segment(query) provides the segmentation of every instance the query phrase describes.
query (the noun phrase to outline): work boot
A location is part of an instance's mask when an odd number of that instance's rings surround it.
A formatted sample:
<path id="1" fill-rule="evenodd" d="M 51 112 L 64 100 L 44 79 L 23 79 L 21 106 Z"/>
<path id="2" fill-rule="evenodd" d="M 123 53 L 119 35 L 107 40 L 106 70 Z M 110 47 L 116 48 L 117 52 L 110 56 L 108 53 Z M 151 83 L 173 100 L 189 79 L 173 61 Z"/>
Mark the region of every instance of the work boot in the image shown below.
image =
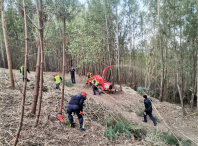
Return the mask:
<path id="1" fill-rule="evenodd" d="M 154 126 L 158 125 L 156 124 L 158 123 L 154 123 Z"/>
<path id="2" fill-rule="evenodd" d="M 141 121 L 146 123 L 148 121 L 143 120 Z"/>
<path id="3" fill-rule="evenodd" d="M 75 128 L 75 124 L 73 123 L 74 124 L 70 124 L 71 129 L 72 128 Z"/>
<path id="4" fill-rule="evenodd" d="M 85 131 L 85 129 L 84 128 L 80 128 L 80 131 Z"/>

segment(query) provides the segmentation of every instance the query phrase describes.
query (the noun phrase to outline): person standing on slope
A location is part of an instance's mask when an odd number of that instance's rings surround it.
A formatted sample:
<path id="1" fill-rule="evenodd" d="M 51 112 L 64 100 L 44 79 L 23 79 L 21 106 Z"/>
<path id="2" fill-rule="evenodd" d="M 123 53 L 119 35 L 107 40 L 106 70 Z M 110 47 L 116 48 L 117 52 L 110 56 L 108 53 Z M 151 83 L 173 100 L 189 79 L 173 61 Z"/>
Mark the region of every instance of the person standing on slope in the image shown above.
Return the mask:
<path id="1" fill-rule="evenodd" d="M 76 84 L 75 83 L 75 70 L 72 66 L 70 70 L 71 79 L 72 83 Z"/>
<path id="2" fill-rule="evenodd" d="M 92 82 L 93 92 L 94 94 L 92 95 L 96 95 L 96 91 L 95 93 L 96 90 L 100 96 L 100 92 L 98 88 L 98 83 L 96 79 L 93 79 Z"/>
<path id="3" fill-rule="evenodd" d="M 152 104 L 149 98 L 147 98 L 147 95 L 143 95 L 144 99 L 144 101 L 145 109 L 143 114 L 144 116 L 144 120 L 141 122 L 147 122 L 147 117 L 146 119 L 147 115 L 149 115 L 150 118 L 153 122 L 155 127 L 157 124 L 157 123 L 152 115 Z"/>
<path id="4" fill-rule="evenodd" d="M 78 118 L 80 125 L 80 129 L 81 131 L 85 131 L 84 127 L 83 116 L 82 117 L 83 113 L 83 106 L 84 100 L 86 100 L 87 95 L 84 91 L 80 94 L 77 94 L 73 96 L 69 102 L 69 104 L 67 110 L 69 120 L 70 124 L 70 127 L 74 128 L 74 123 L 73 119 L 72 112 L 77 113 L 75 114 L 79 117 Z"/>
<path id="5" fill-rule="evenodd" d="M 23 82 L 24 80 L 24 64 L 22 67 L 21 65 L 20 72 L 23 76 Z M 27 71 L 30 75 L 30 72 L 27 68 Z M 27 79 L 27 83 L 28 82 L 31 80 Z"/>
<path id="6" fill-rule="evenodd" d="M 59 89 L 61 91 L 60 87 L 59 86 L 62 80 L 62 78 L 56 73 L 54 73 L 54 81 L 56 81 L 56 89 Z"/>

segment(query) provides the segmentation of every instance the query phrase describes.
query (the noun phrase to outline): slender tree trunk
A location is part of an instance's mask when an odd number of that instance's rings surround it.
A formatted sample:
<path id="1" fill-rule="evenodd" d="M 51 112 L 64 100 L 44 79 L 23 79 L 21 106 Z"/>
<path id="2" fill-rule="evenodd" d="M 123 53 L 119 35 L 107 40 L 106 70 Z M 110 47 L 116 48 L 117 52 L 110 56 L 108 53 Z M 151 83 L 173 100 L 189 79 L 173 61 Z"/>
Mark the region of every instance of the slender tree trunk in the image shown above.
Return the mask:
<path id="1" fill-rule="evenodd" d="M 8 42 L 7 33 L 6 22 L 4 16 L 4 15 L 3 0 L 1 0 L 1 9 L 0 7 L 1 11 L 2 23 L 2 27 L 4 35 L 5 49 L 6 47 L 7 60 L 8 64 L 9 74 L 10 84 L 13 89 L 14 85 L 14 82 L 12 68 L 12 63 L 10 54 L 9 49 Z"/>
<path id="2" fill-rule="evenodd" d="M 109 39 L 109 34 L 108 25 L 106 13 L 106 4 L 105 7 L 105 15 L 106 25 L 107 39 L 107 46 L 109 58 L 109 64 L 111 67 L 111 56 L 110 49 L 109 44 L 110 46 Z M 112 68 L 110 68 L 110 69 L 112 80 L 113 83 L 113 77 Z"/>
<path id="3" fill-rule="evenodd" d="M 158 0 L 158 29 L 159 37 L 160 41 L 159 39 L 161 54 L 161 82 L 160 95 L 159 99 L 162 103 L 163 97 L 163 93 L 164 79 L 164 73 L 163 58 L 163 50 L 161 42 L 160 26 L 160 15 L 159 17 L 160 13 L 160 5 L 159 7 L 160 0 Z"/>
<path id="4" fill-rule="evenodd" d="M 4 55 L 3 47 L 2 40 L 1 41 L 1 49 L 2 55 L 3 67 L 6 68 L 5 60 Z"/>
<path id="5" fill-rule="evenodd" d="M 27 78 L 27 69 L 28 53 L 28 35 L 27 22 L 26 11 L 26 7 L 25 0 L 23 0 L 23 5 L 24 15 L 25 31 L 25 62 L 24 75 L 24 79 L 23 94 L 21 106 L 21 113 L 19 125 L 16 135 L 14 142 L 14 146 L 16 146 L 18 142 L 18 139 L 20 135 L 21 128 L 23 124 L 24 108 L 26 94 Z"/>
<path id="6" fill-rule="evenodd" d="M 135 63 L 136 65 L 135 58 L 136 58 L 135 55 L 135 41 L 134 28 L 134 22 L 133 25 L 133 66 L 135 69 Z M 133 71 L 134 79 L 133 78 L 134 82 L 134 90 L 137 91 L 137 82 L 136 75 L 136 71 L 137 70 L 133 69 L 134 73 Z"/>
<path id="7" fill-rule="evenodd" d="M 129 19 L 130 23 L 130 82 L 129 86 L 132 87 L 133 77 L 133 66 L 132 53 L 132 40 L 133 42 L 132 35 L 132 28 L 131 21 L 132 17 L 130 14 L 130 21 Z"/>
<path id="8" fill-rule="evenodd" d="M 65 16 L 63 19 L 64 26 L 63 30 L 64 28 L 63 33 L 63 58 L 62 73 L 62 91 L 61 104 L 60 108 L 59 113 L 62 114 L 62 110 L 64 98 L 64 86 L 65 72 L 65 27 L 66 29 L 65 24 Z"/>
<path id="9" fill-rule="evenodd" d="M 169 76 L 168 63 L 168 51 L 167 40 L 166 43 L 166 72 L 165 70 L 166 74 L 166 99 L 168 103 L 170 100 L 170 99 L 169 96 L 170 98 L 169 91 Z"/>
<path id="10" fill-rule="evenodd" d="M 197 116 L 198 114 L 198 54 L 197 56 Z"/>
<path id="11" fill-rule="evenodd" d="M 36 71 L 35 78 L 34 89 L 34 93 L 32 101 L 31 109 L 31 113 L 34 114 L 36 113 L 36 107 L 38 98 L 39 88 L 40 73 L 40 68 L 41 56 L 40 49 L 41 51 L 40 47 L 40 43 L 38 43 L 38 49 L 37 58 Z"/>
<path id="12" fill-rule="evenodd" d="M 192 47 L 193 45 L 192 50 L 193 62 L 193 66 L 192 81 L 192 91 L 190 104 L 191 108 L 191 112 L 193 109 L 194 102 L 194 98 L 196 91 L 195 87 L 196 89 L 196 56 L 194 48 L 194 40 L 191 42 L 193 42 Z"/>
<path id="13" fill-rule="evenodd" d="M 118 14 L 117 9 L 118 5 L 117 3 L 116 10 L 116 29 L 117 41 L 118 55 L 118 84 L 120 84 L 120 88 L 122 92 L 121 82 L 120 77 L 120 48 L 119 39 L 119 35 L 118 22 Z"/>
<path id="14" fill-rule="evenodd" d="M 38 6 L 38 1 L 36 0 L 35 0 L 37 12 L 38 21 L 39 31 L 40 46 L 41 50 L 41 57 L 40 72 L 40 85 L 39 98 L 38 111 L 36 117 L 35 123 L 35 127 L 36 127 L 38 123 L 41 110 L 42 93 L 43 85 L 43 70 L 44 64 L 43 60 L 44 62 L 43 49 L 43 28 L 41 27 L 43 27 L 42 23 L 43 25 L 42 18 L 42 0 L 39 0 L 39 7 Z"/>

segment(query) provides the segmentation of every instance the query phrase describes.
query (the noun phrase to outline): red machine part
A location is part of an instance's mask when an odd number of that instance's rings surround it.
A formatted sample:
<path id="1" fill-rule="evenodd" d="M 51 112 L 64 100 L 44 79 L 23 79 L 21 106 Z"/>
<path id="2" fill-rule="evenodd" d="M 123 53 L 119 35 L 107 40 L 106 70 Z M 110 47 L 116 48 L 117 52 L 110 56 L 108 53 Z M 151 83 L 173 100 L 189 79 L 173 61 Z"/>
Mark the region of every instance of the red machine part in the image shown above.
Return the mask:
<path id="1" fill-rule="evenodd" d="M 96 79 L 98 83 L 98 88 L 101 88 L 99 89 L 107 91 L 111 91 L 115 92 L 116 90 L 112 88 L 112 84 L 108 82 L 104 79 L 105 73 L 107 70 L 107 69 L 112 68 L 115 66 L 110 66 L 106 67 L 103 71 L 102 78 L 101 76 L 97 74 L 92 77 L 93 78 L 87 79 L 87 82 L 92 82 L 93 79 Z"/>

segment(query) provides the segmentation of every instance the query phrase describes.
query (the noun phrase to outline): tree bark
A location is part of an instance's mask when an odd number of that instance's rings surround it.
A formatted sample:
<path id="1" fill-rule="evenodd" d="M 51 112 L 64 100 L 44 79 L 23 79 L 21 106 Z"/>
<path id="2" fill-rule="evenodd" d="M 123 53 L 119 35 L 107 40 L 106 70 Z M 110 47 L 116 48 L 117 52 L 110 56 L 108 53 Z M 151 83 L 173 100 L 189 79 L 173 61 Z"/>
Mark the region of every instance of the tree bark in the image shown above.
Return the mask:
<path id="1" fill-rule="evenodd" d="M 117 8 L 118 10 L 117 6 L 118 8 L 118 4 L 117 2 L 116 9 L 116 29 L 117 41 L 118 55 L 118 84 L 120 84 L 120 88 L 122 92 L 121 82 L 120 77 L 120 49 L 119 38 L 119 34 L 118 21 L 118 14 L 117 10 L 118 12 Z"/>
<path id="2" fill-rule="evenodd" d="M 111 67 L 111 60 L 110 47 L 109 48 L 110 45 L 109 40 L 109 36 L 108 23 L 107 18 L 106 14 L 107 16 L 106 11 L 106 4 L 105 6 L 105 15 L 106 25 L 107 39 L 107 45 L 109 60 L 109 64 Z M 112 79 L 112 84 L 113 82 L 113 77 L 112 68 L 110 68 L 111 75 Z"/>
<path id="3" fill-rule="evenodd" d="M 62 72 L 62 91 L 61 104 L 60 108 L 59 113 L 62 114 L 62 110 L 64 98 L 64 86 L 65 72 L 65 27 L 66 29 L 65 24 L 65 16 L 63 19 L 64 26 L 63 35 L 63 57 Z"/>
<path id="4" fill-rule="evenodd" d="M 12 68 L 12 63 L 10 54 L 9 49 L 8 42 L 7 33 L 6 22 L 4 16 L 4 15 L 3 0 L 1 0 L 1 9 L 0 7 L 1 11 L 2 23 L 2 27 L 4 35 L 5 49 L 6 47 L 7 60 L 8 64 L 9 74 L 10 84 L 13 89 L 14 85 L 14 82 Z"/>
<path id="5" fill-rule="evenodd" d="M 35 78 L 34 89 L 34 93 L 32 101 L 31 109 L 31 113 L 34 114 L 36 113 L 36 108 L 38 97 L 39 91 L 39 87 L 40 73 L 40 68 L 41 56 L 40 49 L 41 51 L 40 47 L 40 43 L 38 43 L 38 49 L 37 58 L 36 71 Z"/>
<path id="6" fill-rule="evenodd" d="M 43 27 L 42 23 L 43 25 L 42 18 L 42 0 L 39 0 L 39 7 L 38 6 L 38 1 L 36 0 L 35 0 L 37 12 L 39 33 L 40 44 L 41 52 L 41 57 L 40 72 L 40 87 L 39 96 L 38 111 L 36 117 L 35 123 L 35 127 L 36 127 L 38 123 L 41 110 L 42 95 L 43 83 L 43 70 L 44 64 L 43 60 L 44 62 L 43 49 L 43 28 L 41 27 Z"/>
<path id="7" fill-rule="evenodd" d="M 133 65 L 132 54 L 132 50 L 133 52 L 132 47 L 132 40 L 133 42 L 132 35 L 132 27 L 131 20 L 132 16 L 130 14 L 130 21 L 129 19 L 130 23 L 130 82 L 129 86 L 132 87 L 133 79 L 133 66 L 132 63 Z"/>
<path id="8" fill-rule="evenodd" d="M 193 63 L 193 70 L 192 77 L 193 75 L 192 80 L 192 91 L 190 104 L 191 108 L 191 111 L 193 111 L 194 99 L 194 98 L 196 91 L 196 56 L 194 48 L 194 38 L 192 42 L 193 43 L 192 46 L 193 46 L 192 49 L 192 55 L 193 61 L 192 59 Z"/>
<path id="9" fill-rule="evenodd" d="M 3 47 L 2 40 L 1 41 L 1 49 L 2 55 L 3 67 L 6 68 L 5 60 L 4 55 Z"/>
<path id="10" fill-rule="evenodd" d="M 20 135 L 21 128 L 23 123 L 24 109 L 25 100 L 26 94 L 27 78 L 27 69 L 28 53 L 28 35 L 27 22 L 26 11 L 26 7 L 25 0 L 23 0 L 23 5 L 24 15 L 25 31 L 25 51 L 26 49 L 25 54 L 25 62 L 24 75 L 24 79 L 23 94 L 21 106 L 21 113 L 19 125 L 16 136 L 14 142 L 14 146 L 16 146 L 18 141 L 18 139 Z"/>
<path id="11" fill-rule="evenodd" d="M 197 116 L 198 114 L 198 54 L 197 56 Z"/>
<path id="12" fill-rule="evenodd" d="M 160 26 L 160 15 L 159 17 L 160 13 L 160 5 L 159 7 L 160 0 L 156 1 L 158 2 L 158 28 L 159 38 L 160 40 L 159 41 L 161 53 L 161 82 L 160 95 L 159 99 L 162 103 L 163 97 L 163 93 L 164 79 L 164 73 L 163 58 L 163 50 L 161 42 Z"/>

